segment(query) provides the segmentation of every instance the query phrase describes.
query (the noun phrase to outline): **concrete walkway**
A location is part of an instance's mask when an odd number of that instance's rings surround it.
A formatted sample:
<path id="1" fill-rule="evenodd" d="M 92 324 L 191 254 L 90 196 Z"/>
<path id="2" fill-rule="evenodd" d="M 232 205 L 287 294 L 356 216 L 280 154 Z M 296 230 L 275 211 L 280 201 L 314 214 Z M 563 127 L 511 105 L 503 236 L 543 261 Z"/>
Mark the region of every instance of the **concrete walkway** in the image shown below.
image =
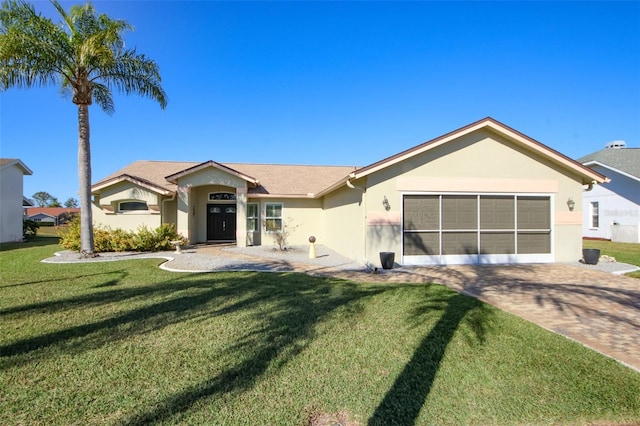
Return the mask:
<path id="1" fill-rule="evenodd" d="M 594 269 L 565 264 L 551 264 L 429 267 L 404 267 L 374 272 L 364 266 L 353 262 L 321 246 L 317 247 L 317 259 L 308 259 L 306 249 L 300 248 L 284 253 L 265 247 L 255 247 L 243 249 L 217 246 L 202 246 L 186 250 L 180 255 L 173 252 L 138 254 L 105 254 L 98 258 L 81 261 L 85 262 L 159 257 L 169 260 L 160 267 L 172 271 L 199 272 L 243 270 L 281 272 L 292 271 L 321 276 L 332 276 L 359 282 L 399 283 L 404 282 L 438 283 L 481 300 L 590 347 L 640 372 L 640 280 Z M 79 261 L 77 253 L 63 252 L 54 258 L 46 259 L 45 262 L 62 263 Z M 618 264 L 618 269 L 633 269 L 631 265 Z"/>

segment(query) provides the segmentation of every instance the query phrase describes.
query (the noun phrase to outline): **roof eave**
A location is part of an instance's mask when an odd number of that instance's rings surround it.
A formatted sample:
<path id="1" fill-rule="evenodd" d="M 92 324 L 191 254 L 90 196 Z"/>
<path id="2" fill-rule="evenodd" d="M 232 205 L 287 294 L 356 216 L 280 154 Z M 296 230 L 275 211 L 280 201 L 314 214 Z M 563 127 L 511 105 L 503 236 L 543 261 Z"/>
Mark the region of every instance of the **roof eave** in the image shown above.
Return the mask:
<path id="1" fill-rule="evenodd" d="M 129 175 L 124 174 L 102 182 L 100 182 L 92 186 L 91 191 L 95 194 L 99 193 L 99 191 L 105 188 L 116 184 L 124 181 L 128 181 L 157 193 L 164 196 L 174 194 L 175 192 L 159 186 L 151 182 L 144 179 Z"/>
<path id="2" fill-rule="evenodd" d="M 640 177 L 634 175 L 616 168 L 612 167 L 598 161 L 594 160 L 593 161 L 589 161 L 582 164 L 589 168 L 592 165 L 597 165 L 608 169 L 614 172 L 622 175 L 634 180 L 639 181 L 640 181 Z M 608 179 L 607 177 L 608 181 L 610 181 L 609 177 Z"/>

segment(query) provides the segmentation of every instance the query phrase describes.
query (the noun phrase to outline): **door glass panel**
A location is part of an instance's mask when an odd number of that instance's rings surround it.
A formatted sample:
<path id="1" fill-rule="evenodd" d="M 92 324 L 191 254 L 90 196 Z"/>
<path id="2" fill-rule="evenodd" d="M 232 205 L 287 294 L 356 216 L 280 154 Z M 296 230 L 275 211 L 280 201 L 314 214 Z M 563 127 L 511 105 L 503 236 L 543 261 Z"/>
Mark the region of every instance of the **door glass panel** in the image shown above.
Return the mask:
<path id="1" fill-rule="evenodd" d="M 481 232 L 480 237 L 480 254 L 515 254 L 515 232 Z"/>
<path id="2" fill-rule="evenodd" d="M 228 207 L 225 209 L 225 213 L 230 214 L 235 214 L 236 212 L 236 208 L 234 207 Z"/>
<path id="3" fill-rule="evenodd" d="M 550 229 L 550 197 L 532 197 L 518 196 L 517 203 L 518 229 Z"/>
<path id="4" fill-rule="evenodd" d="M 456 195 L 442 196 L 442 229 L 460 230 L 465 229 L 477 229 L 477 196 Z"/>
<path id="5" fill-rule="evenodd" d="M 439 232 L 406 232 L 404 234 L 403 249 L 404 255 L 440 255 L 439 244 Z"/>
<path id="6" fill-rule="evenodd" d="M 477 232 L 447 232 L 442 234 L 442 255 L 478 254 L 477 239 Z"/>
<path id="7" fill-rule="evenodd" d="M 481 229 L 514 229 L 515 225 L 515 205 L 513 196 L 480 196 L 480 225 Z"/>
<path id="8" fill-rule="evenodd" d="M 405 196 L 404 201 L 404 229 L 409 230 L 436 230 L 440 227 L 439 220 L 439 214 L 440 205 L 439 196 L 435 195 L 423 196 Z"/>
<path id="9" fill-rule="evenodd" d="M 210 213 L 216 214 L 220 213 L 221 209 L 218 207 L 210 207 Z"/>

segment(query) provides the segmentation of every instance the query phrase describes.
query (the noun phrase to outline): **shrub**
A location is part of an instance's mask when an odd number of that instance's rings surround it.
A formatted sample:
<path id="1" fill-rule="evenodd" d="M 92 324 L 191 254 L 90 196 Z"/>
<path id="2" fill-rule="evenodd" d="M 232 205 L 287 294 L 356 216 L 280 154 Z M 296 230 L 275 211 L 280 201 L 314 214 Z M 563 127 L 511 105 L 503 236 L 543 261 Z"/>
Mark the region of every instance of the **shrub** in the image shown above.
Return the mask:
<path id="1" fill-rule="evenodd" d="M 184 245 L 187 240 L 177 233 L 173 224 L 163 224 L 155 229 L 150 229 L 145 226 L 141 226 L 136 232 L 119 229 L 113 229 L 106 227 L 94 226 L 94 244 L 95 252 L 148 251 L 157 251 L 170 250 L 173 248 L 171 241 L 181 240 Z M 65 249 L 76 251 L 80 251 L 80 222 L 78 218 L 74 218 L 69 224 L 65 230 L 60 233 L 61 238 L 60 243 Z"/>
<path id="2" fill-rule="evenodd" d="M 38 228 L 39 230 L 40 224 L 39 223 L 28 219 L 23 221 L 23 238 L 28 239 L 36 236 L 37 232 Z"/>

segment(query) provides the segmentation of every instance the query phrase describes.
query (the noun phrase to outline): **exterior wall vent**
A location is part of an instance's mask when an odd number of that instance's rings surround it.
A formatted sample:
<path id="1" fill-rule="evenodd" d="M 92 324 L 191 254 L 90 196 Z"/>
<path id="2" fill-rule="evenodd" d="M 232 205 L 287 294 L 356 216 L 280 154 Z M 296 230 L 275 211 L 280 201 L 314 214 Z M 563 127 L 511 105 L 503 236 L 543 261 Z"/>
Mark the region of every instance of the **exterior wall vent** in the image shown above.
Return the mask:
<path id="1" fill-rule="evenodd" d="M 609 141 L 606 145 L 606 149 L 607 148 L 615 149 L 626 148 L 626 142 L 622 140 L 615 140 L 610 142 Z"/>

